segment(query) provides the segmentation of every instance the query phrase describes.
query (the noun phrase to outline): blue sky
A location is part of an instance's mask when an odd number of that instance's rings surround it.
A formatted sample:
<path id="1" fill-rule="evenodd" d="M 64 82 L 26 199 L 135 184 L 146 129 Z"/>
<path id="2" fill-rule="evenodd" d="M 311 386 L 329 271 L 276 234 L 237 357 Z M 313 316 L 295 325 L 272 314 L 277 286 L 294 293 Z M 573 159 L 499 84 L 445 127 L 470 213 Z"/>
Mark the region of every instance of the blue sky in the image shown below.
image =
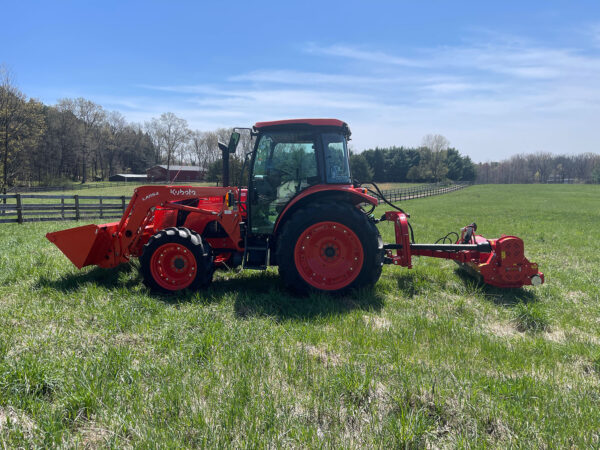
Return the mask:
<path id="1" fill-rule="evenodd" d="M 202 130 L 233 126 L 248 126 L 258 121 L 297 117 L 336 117 L 348 122 L 353 132 L 352 146 L 357 151 L 374 146 L 419 145 L 425 133 L 442 133 L 451 144 L 477 161 L 497 160 L 521 152 L 549 151 L 555 153 L 600 152 L 600 1 L 413 2 L 359 1 L 248 2 L 62 1 L 49 2 L 5 1 L 0 9 L 4 17 L 0 31 L 0 61 L 9 67 L 23 93 L 53 105 L 60 97 L 86 97 L 122 114 L 130 121 L 143 122 L 169 110 L 186 119 L 191 127 Z"/>

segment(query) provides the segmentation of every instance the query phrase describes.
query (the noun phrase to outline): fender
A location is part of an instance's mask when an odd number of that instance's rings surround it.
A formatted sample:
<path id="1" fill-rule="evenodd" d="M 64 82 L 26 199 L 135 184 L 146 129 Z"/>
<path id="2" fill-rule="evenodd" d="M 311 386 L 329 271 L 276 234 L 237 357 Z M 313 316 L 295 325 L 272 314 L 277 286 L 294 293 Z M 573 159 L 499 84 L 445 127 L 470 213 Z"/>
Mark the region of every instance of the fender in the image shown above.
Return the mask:
<path id="1" fill-rule="evenodd" d="M 313 202 L 320 198 L 326 198 L 330 197 L 356 205 L 362 203 L 369 203 L 375 206 L 378 204 L 378 200 L 374 197 L 366 193 L 366 189 L 362 188 L 356 188 L 351 185 L 341 185 L 319 184 L 306 189 L 296 196 L 291 199 L 279 216 L 274 227 L 274 234 L 277 235 L 278 230 L 292 214 L 296 210 L 304 204 Z"/>

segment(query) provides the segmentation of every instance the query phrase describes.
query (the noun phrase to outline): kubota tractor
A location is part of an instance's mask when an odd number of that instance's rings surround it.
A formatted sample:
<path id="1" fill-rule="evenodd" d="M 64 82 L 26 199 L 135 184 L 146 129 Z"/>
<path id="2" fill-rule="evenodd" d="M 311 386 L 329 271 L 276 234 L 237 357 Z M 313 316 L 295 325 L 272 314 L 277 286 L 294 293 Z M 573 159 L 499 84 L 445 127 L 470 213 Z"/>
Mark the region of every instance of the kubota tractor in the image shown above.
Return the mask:
<path id="1" fill-rule="evenodd" d="M 479 275 L 485 283 L 499 287 L 519 287 L 544 282 L 544 276 L 524 256 L 523 240 L 514 236 L 503 236 L 498 239 L 487 239 L 475 234 L 476 224 L 466 226 L 454 244 L 416 244 L 412 240 L 406 213 L 387 201 L 394 209 L 378 219 L 368 213 L 378 204 L 378 198 L 364 188 L 354 184 L 351 178 L 347 145 L 351 133 L 346 123 L 335 119 L 300 119 L 256 123 L 249 133 L 256 139 L 250 157 L 248 187 L 229 186 L 229 154 L 235 152 L 240 138 L 239 132 L 232 133 L 229 145 L 218 143 L 223 155 L 223 187 L 167 186 L 144 186 L 136 189 L 120 221 L 101 225 L 89 225 L 46 234 L 48 238 L 79 268 L 90 265 L 111 268 L 138 256 L 144 281 L 153 290 L 167 292 L 206 287 L 211 281 L 215 269 L 237 267 L 262 270 L 276 265 L 285 283 L 299 291 L 313 290 L 335 292 L 372 285 L 379 279 L 383 264 L 393 264 L 411 268 L 411 256 L 427 256 L 454 260 Z M 396 243 L 384 244 L 375 224 L 380 221 L 392 221 L 395 225 Z"/>

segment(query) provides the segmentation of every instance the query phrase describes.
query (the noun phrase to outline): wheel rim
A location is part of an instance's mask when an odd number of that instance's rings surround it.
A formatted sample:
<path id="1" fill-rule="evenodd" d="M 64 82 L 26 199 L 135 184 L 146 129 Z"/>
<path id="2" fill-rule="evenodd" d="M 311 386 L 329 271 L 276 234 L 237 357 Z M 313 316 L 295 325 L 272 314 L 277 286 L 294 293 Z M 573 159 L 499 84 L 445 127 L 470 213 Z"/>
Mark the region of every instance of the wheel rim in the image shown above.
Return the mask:
<path id="1" fill-rule="evenodd" d="M 173 243 L 166 243 L 156 249 L 151 258 L 150 264 L 151 274 L 158 285 L 167 290 L 181 290 L 191 285 L 195 278 L 197 271 L 197 262 L 195 257 L 191 251 L 184 245 Z"/>
<path id="2" fill-rule="evenodd" d="M 322 290 L 336 290 L 344 288 L 354 281 L 361 271 L 364 259 L 363 248 L 358 236 L 349 228 L 341 223 L 329 222 L 320 222 L 312 225 L 303 232 L 296 243 L 294 254 L 295 264 L 300 275 L 309 285 Z"/>

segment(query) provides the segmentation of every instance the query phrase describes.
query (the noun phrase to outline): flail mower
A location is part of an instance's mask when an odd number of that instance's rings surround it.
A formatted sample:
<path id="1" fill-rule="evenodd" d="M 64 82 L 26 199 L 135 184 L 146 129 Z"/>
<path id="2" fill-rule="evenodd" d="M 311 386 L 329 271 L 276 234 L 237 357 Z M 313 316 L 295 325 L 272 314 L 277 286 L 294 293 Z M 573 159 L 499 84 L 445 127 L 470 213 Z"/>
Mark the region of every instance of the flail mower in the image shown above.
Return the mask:
<path id="1" fill-rule="evenodd" d="M 246 269 L 264 270 L 269 266 L 277 266 L 286 285 L 301 291 L 317 290 L 335 293 L 375 284 L 379 279 L 384 263 L 412 268 L 412 256 L 426 256 L 453 260 L 477 275 L 487 284 L 503 288 L 542 284 L 545 276 L 524 255 L 523 241 L 513 235 L 490 240 L 476 234 L 476 224 L 465 227 L 453 243 L 418 244 L 414 242 L 407 213 L 378 195 L 394 209 L 377 219 L 371 214 L 378 202 L 377 193 L 352 182 L 347 144 L 351 132 L 346 123 L 335 119 L 300 119 L 256 123 L 249 131 L 255 139 L 253 150 L 247 155 L 249 176 L 247 187 L 229 186 L 229 155 L 236 150 L 240 137 L 239 131 L 233 131 L 228 145 L 218 143 L 223 155 L 223 187 L 169 186 L 144 186 L 136 189 L 120 221 L 101 225 L 88 225 L 46 234 L 48 238 L 79 268 L 92 265 L 111 269 L 138 256 L 145 285 L 156 291 L 169 292 L 206 287 L 212 280 L 215 269 L 241 266 Z M 384 244 L 376 225 L 380 221 L 394 222 L 396 243 Z"/>

